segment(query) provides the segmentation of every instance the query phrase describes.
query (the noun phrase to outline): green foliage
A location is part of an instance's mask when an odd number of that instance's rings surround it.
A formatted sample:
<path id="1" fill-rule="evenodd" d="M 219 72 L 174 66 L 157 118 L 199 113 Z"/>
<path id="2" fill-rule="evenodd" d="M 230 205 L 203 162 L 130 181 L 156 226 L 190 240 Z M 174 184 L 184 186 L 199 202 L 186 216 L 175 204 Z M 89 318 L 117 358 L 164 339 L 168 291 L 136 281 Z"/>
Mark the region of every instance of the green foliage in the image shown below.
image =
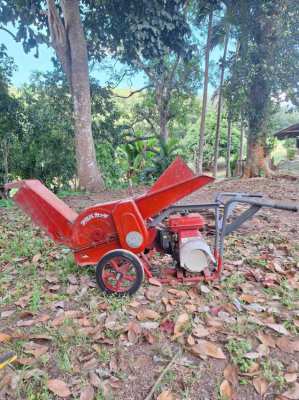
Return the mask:
<path id="1" fill-rule="evenodd" d="M 287 151 L 287 156 L 288 160 L 294 160 L 296 155 L 296 149 L 294 148 L 288 148 Z"/>
<path id="2" fill-rule="evenodd" d="M 4 109 L 4 102 L 1 103 L 2 107 L 0 114 L 0 139 L 1 143 L 0 152 L 8 151 L 8 163 L 9 179 L 20 177 L 25 179 L 34 177 L 43 181 L 46 185 L 54 190 L 62 189 L 75 188 L 76 183 L 75 176 L 75 152 L 72 113 L 72 105 L 71 98 L 68 92 L 66 80 L 60 70 L 55 70 L 54 72 L 33 74 L 30 83 L 22 87 L 14 97 L 10 96 L 7 90 L 4 94 L 8 99 L 6 103 L 10 106 Z M 115 161 L 115 146 L 122 142 L 121 134 L 125 132 L 121 124 L 116 125 L 115 121 L 119 119 L 119 115 L 110 96 L 110 92 L 100 87 L 97 82 L 92 81 L 91 86 L 92 94 L 93 128 L 99 164 L 103 167 L 108 186 L 112 184 L 118 180 L 120 173 L 114 165 Z M 4 171 L 4 166 L 0 166 L 0 179 Z"/>
<path id="3" fill-rule="evenodd" d="M 182 144 L 185 146 L 186 154 L 188 154 L 188 159 L 194 163 L 195 161 L 199 132 L 199 122 L 197 116 L 197 110 L 195 107 L 189 111 L 189 118 L 186 135 L 182 140 Z M 207 111 L 206 120 L 206 128 L 204 156 L 204 168 L 210 169 L 213 161 L 216 125 L 216 111 L 211 104 Z M 221 119 L 219 149 L 219 157 L 226 158 L 227 134 L 227 119 L 224 112 L 221 117 Z M 232 158 L 237 157 L 239 146 L 240 131 L 237 125 L 232 125 L 232 133 L 231 154 Z"/>
<path id="4" fill-rule="evenodd" d="M 237 42 L 237 52 L 231 56 L 229 64 L 230 72 L 225 93 L 231 112 L 241 113 L 248 120 L 250 135 L 253 140 L 260 140 L 264 142 L 267 135 L 269 119 L 273 110 L 275 95 L 280 102 L 282 93 L 286 94 L 293 103 L 298 105 L 298 83 L 299 65 L 299 53 L 296 39 L 299 21 L 299 3 L 292 0 L 285 0 L 281 2 L 248 0 L 243 0 L 238 2 L 228 2 L 230 20 L 233 25 L 233 32 Z"/>
<path id="5" fill-rule="evenodd" d="M 150 182 L 158 176 L 177 155 L 181 155 L 190 165 L 194 165 L 199 133 L 200 104 L 197 93 L 201 83 L 200 56 L 204 49 L 200 39 L 206 35 L 206 17 L 213 9 L 214 15 L 213 47 L 222 45 L 227 27 L 231 27 L 232 42 L 236 41 L 236 50 L 232 47 L 227 65 L 228 77 L 224 90 L 225 100 L 221 123 L 219 157 L 225 160 L 227 141 L 227 116 L 233 119 L 232 135 L 231 168 L 235 166 L 238 156 L 240 134 L 238 124 L 240 117 L 250 120 L 250 131 L 273 132 L 299 119 L 296 112 L 280 111 L 273 100 L 283 93 L 295 103 L 297 86 L 298 51 L 295 39 L 298 26 L 298 4 L 292 0 L 283 0 L 283 5 L 265 1 L 224 2 L 194 2 L 188 3 L 174 0 L 147 2 L 126 1 L 90 2 L 84 0 L 80 11 L 87 39 L 90 59 L 95 62 L 101 61 L 108 49 L 111 57 L 126 63 L 126 74 L 133 76 L 137 70 L 142 70 L 147 78 L 147 90 L 126 99 L 119 99 L 129 95 L 128 91 L 110 90 L 112 82 L 104 89 L 91 78 L 92 112 L 92 127 L 95 143 L 97 160 L 102 170 L 107 187 L 120 187 Z M 10 81 L 15 67 L 12 59 L 7 56 L 5 47 L 0 46 L 0 183 L 8 179 L 36 177 L 42 180 L 55 191 L 76 188 L 72 102 L 62 72 L 56 68 L 53 73 L 35 74 L 30 82 L 17 92 L 10 87 Z M 25 51 L 36 50 L 41 42 L 49 42 L 45 1 L 19 1 L 13 2 L 3 1 L 0 6 L 0 27 L 8 27 L 11 22 L 15 24 L 13 35 L 23 44 Z M 217 112 L 212 102 L 207 112 L 204 166 L 208 170 L 212 166 Z M 271 137 L 266 143 L 268 152 L 277 144 Z M 163 143 L 163 129 L 169 136 L 169 142 Z M 97 13 L 90 12 L 97 6 Z M 257 86 L 262 94 L 255 92 Z M 121 75 L 114 78 L 121 81 Z"/>
<path id="6" fill-rule="evenodd" d="M 157 179 L 170 164 L 181 151 L 178 141 L 174 139 L 170 139 L 167 143 L 160 141 L 159 146 L 151 149 L 154 154 L 151 160 L 151 165 L 144 170 L 144 176 L 146 181 L 151 181 Z"/>
<path id="7" fill-rule="evenodd" d="M 251 344 L 245 340 L 230 339 L 226 347 L 230 354 L 233 363 L 239 367 L 241 372 L 246 373 L 249 369 L 252 364 L 252 362 L 250 359 L 246 358 L 246 353 L 250 352 L 252 348 Z"/>
<path id="8" fill-rule="evenodd" d="M 0 207 L 5 208 L 11 208 L 13 207 L 13 203 L 12 200 L 8 199 L 0 199 Z"/>
<path id="9" fill-rule="evenodd" d="M 135 61 L 141 57 L 146 60 L 151 60 L 159 58 L 165 54 L 165 49 L 172 50 L 176 53 L 186 54 L 186 38 L 191 34 L 184 11 L 185 0 L 154 0 L 150 2 L 143 0 L 115 0 L 105 1 L 97 0 L 93 2 L 93 7 L 96 7 L 97 12 L 86 13 L 84 21 L 85 26 L 89 33 L 88 38 L 90 41 L 91 53 L 96 59 L 101 60 L 105 49 L 109 48 L 114 57 L 125 63 L 136 67 Z"/>
<path id="10" fill-rule="evenodd" d="M 16 136 L 19 132 L 21 128 L 20 123 L 20 104 L 17 98 L 10 92 L 9 87 L 11 77 L 16 67 L 12 59 L 7 55 L 5 46 L 0 44 L 0 153 L 1 157 L 0 166 L 0 184 L 9 180 L 9 163 L 12 156 L 12 147 L 15 142 Z"/>
<path id="11" fill-rule="evenodd" d="M 19 98 L 23 108 L 23 117 L 24 121 L 22 131 L 14 148 L 14 156 L 10 166 L 15 176 L 20 176 L 23 178 L 29 178 L 34 177 L 42 180 L 46 185 L 51 187 L 55 190 L 63 185 L 67 185 L 74 176 L 75 167 L 74 152 L 74 143 L 72 125 L 72 112 L 70 99 L 66 89 L 66 83 L 59 72 L 44 74 L 34 74 L 30 83 L 22 88 L 19 94 Z"/>

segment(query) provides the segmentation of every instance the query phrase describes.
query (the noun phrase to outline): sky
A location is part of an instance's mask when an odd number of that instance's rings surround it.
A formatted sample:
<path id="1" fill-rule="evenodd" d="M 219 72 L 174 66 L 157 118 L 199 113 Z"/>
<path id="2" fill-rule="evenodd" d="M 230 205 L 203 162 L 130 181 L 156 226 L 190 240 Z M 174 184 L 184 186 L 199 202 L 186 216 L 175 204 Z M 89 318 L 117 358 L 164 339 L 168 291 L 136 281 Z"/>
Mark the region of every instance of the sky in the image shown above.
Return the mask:
<path id="1" fill-rule="evenodd" d="M 23 84 L 29 82 L 31 74 L 36 71 L 43 72 L 49 71 L 53 69 L 53 65 L 51 59 L 54 55 L 54 50 L 50 47 L 44 44 L 39 46 L 39 58 L 34 57 L 35 50 L 33 50 L 27 54 L 24 52 L 22 44 L 15 41 L 7 32 L 0 30 L 0 44 L 3 43 L 7 48 L 8 55 L 12 57 L 17 67 L 17 71 L 14 72 L 12 82 L 14 86 L 19 87 Z M 125 66 L 112 60 L 107 57 L 105 63 L 97 66 L 91 71 L 91 75 L 95 77 L 103 87 L 110 78 L 112 73 L 111 68 L 118 73 L 122 71 Z M 143 72 L 135 74 L 133 78 L 124 79 L 118 86 L 120 88 L 127 88 L 138 89 L 143 87 L 146 83 L 146 78 Z M 218 48 L 213 50 L 210 58 L 213 63 L 217 62 L 221 56 L 222 50 Z M 202 92 L 200 88 L 198 92 Z M 209 88 L 213 90 L 212 86 Z"/>
<path id="2" fill-rule="evenodd" d="M 33 71 L 37 71 L 44 72 L 52 70 L 53 67 L 51 59 L 54 55 L 54 50 L 46 45 L 39 45 L 39 58 L 34 57 L 34 50 L 27 54 L 24 52 L 22 44 L 15 41 L 7 32 L 0 30 L 0 44 L 3 43 L 7 48 L 7 52 L 9 56 L 13 57 L 15 63 L 18 69 L 14 73 L 12 81 L 13 85 L 19 87 L 30 80 L 30 77 Z M 113 67 L 116 72 L 120 72 L 124 66 L 116 63 L 111 60 L 107 60 L 105 64 L 107 68 L 103 65 L 93 69 L 92 74 L 103 85 L 109 80 L 111 72 L 109 70 Z M 125 88 L 132 87 L 136 89 L 143 87 L 145 82 L 145 77 L 143 73 L 134 74 L 134 82 L 128 79 L 124 79 L 118 87 Z"/>

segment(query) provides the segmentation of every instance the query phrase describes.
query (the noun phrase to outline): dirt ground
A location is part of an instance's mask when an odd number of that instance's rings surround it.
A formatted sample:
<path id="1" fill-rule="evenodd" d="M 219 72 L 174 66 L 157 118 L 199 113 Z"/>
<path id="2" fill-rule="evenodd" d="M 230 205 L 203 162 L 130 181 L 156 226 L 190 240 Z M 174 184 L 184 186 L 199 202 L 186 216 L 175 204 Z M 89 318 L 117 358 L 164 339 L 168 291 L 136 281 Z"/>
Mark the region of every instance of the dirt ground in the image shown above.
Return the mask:
<path id="1" fill-rule="evenodd" d="M 50 400 L 64 398 L 85 400 L 102 399 L 145 400 L 156 383 L 153 399 L 164 400 L 202 400 L 299 399 L 299 213 L 263 209 L 237 232 L 226 239 L 225 266 L 221 280 L 210 284 L 167 286 L 157 286 L 157 282 L 145 282 L 136 295 L 130 298 L 105 297 L 97 287 L 94 276 L 94 268 L 80 268 L 75 265 L 68 250 L 55 245 L 15 207 L 0 208 L 0 352 L 13 351 L 18 355 L 17 363 L 0 371 L 0 399 Z M 184 204 L 211 201 L 217 191 L 261 192 L 267 194 L 271 199 L 299 203 L 299 180 L 279 178 L 269 179 L 258 178 L 249 180 L 223 180 L 202 189 L 185 199 Z M 73 208 L 80 210 L 89 205 L 126 197 L 133 193 L 123 190 L 90 196 L 74 196 L 63 199 Z M 161 269 L 169 262 L 169 257 L 159 259 Z M 142 194 L 145 188 L 135 189 L 133 194 Z"/>

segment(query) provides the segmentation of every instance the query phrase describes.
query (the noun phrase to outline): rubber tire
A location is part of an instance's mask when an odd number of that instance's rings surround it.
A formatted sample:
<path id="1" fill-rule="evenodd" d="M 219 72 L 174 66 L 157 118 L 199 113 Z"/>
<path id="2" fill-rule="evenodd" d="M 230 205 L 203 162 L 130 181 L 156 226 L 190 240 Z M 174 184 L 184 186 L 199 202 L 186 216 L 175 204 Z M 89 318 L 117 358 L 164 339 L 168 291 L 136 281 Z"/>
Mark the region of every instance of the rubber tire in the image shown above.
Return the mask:
<path id="1" fill-rule="evenodd" d="M 142 264 L 138 257 L 133 253 L 129 251 L 120 249 L 118 250 L 113 250 L 107 253 L 98 263 L 96 267 L 96 280 L 99 287 L 102 291 L 108 294 L 113 295 L 119 296 L 132 295 L 137 292 L 141 285 L 144 277 L 144 272 Z M 129 290 L 121 292 L 117 292 L 113 291 L 106 287 L 102 277 L 103 270 L 106 264 L 112 259 L 120 256 L 127 259 L 132 263 L 135 268 L 136 274 L 136 279 L 134 283 Z"/>

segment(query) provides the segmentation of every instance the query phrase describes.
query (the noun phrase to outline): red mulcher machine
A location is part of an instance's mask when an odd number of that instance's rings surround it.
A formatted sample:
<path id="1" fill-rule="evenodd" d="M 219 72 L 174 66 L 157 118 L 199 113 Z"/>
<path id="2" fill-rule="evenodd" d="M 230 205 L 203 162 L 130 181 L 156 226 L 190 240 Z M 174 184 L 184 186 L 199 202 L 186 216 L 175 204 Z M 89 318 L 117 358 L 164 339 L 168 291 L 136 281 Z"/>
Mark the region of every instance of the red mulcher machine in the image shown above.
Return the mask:
<path id="1" fill-rule="evenodd" d="M 176 282 L 184 283 L 214 280 L 219 278 L 222 269 L 224 238 L 238 228 L 262 207 L 298 212 L 298 206 L 272 202 L 261 195 L 241 193 L 219 193 L 213 202 L 204 204 L 184 205 L 173 205 L 178 201 L 207 184 L 213 182 L 213 178 L 206 176 L 196 176 L 181 159 L 177 158 L 160 177 L 146 194 L 141 196 L 92 206 L 78 214 L 70 208 L 37 180 L 26 180 L 13 182 L 4 186 L 6 191 L 14 190 L 13 199 L 24 212 L 56 242 L 70 248 L 78 265 L 96 265 L 96 279 L 99 286 L 105 293 L 122 295 L 135 293 L 141 285 L 145 272 L 146 278 L 152 278 L 155 268 L 152 268 L 150 260 L 154 251 L 171 255 L 174 261 L 172 267 L 160 266 L 157 278 L 162 283 Z M 207 212 L 214 217 L 212 236 L 203 214 Z M 235 210 L 238 204 L 246 205 L 246 210 Z"/>

